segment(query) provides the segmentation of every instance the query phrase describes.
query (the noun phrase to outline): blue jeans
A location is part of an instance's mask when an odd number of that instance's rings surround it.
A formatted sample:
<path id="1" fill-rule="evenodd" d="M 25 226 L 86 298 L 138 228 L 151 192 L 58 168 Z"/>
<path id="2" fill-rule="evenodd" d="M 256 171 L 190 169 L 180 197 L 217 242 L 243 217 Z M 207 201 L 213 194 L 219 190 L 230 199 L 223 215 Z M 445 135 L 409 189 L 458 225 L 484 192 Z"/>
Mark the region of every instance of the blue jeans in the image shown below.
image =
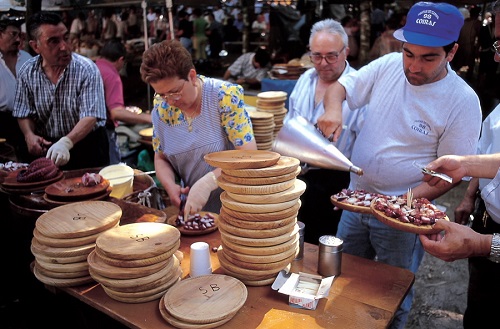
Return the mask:
<path id="1" fill-rule="evenodd" d="M 107 128 L 106 130 L 108 138 L 109 146 L 109 150 L 110 164 L 117 164 L 121 162 L 121 159 L 120 152 L 117 139 L 117 135 L 115 129 L 109 129 Z"/>
<path id="2" fill-rule="evenodd" d="M 423 255 L 422 249 L 417 235 L 397 230 L 390 227 L 381 222 L 371 215 L 344 211 L 338 227 L 337 236 L 344 241 L 344 252 L 369 259 L 373 259 L 377 258 L 377 261 L 409 270 L 416 271 Z M 413 296 L 413 287 L 412 287 L 396 313 L 390 328 L 404 328 L 411 307 Z"/>

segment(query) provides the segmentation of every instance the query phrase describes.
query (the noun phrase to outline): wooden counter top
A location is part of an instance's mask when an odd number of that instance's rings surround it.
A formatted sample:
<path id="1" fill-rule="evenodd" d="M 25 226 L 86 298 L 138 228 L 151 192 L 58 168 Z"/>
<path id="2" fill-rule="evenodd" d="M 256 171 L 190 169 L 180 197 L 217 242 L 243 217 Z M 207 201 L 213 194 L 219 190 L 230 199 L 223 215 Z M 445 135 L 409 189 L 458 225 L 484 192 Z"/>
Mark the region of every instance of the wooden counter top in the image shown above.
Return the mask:
<path id="1" fill-rule="evenodd" d="M 386 328 L 391 321 L 395 312 L 413 284 L 415 276 L 410 271 L 343 253 L 342 274 L 334 281 L 328 298 L 321 299 L 316 310 L 297 309 L 288 305 L 288 296 L 272 290 L 270 286 L 248 287 L 248 297 L 246 302 L 233 319 L 219 328 L 344 328 Z M 130 304 L 119 302 L 107 296 L 99 284 L 90 284 L 81 286 L 60 289 L 108 315 L 131 328 L 172 328 L 161 316 L 158 308 L 159 300 L 138 304 Z M 184 278 L 189 276 L 189 247 L 193 242 L 206 241 L 211 248 L 219 246 L 221 234 L 217 231 L 206 235 L 196 236 L 182 236 L 180 249 L 184 254 L 184 259 L 181 264 Z M 318 246 L 305 243 L 303 260 L 294 261 L 291 271 L 317 274 Z M 225 274 L 220 267 L 216 253 L 211 251 L 213 273 Z M 168 208 L 167 213 L 174 211 Z"/>

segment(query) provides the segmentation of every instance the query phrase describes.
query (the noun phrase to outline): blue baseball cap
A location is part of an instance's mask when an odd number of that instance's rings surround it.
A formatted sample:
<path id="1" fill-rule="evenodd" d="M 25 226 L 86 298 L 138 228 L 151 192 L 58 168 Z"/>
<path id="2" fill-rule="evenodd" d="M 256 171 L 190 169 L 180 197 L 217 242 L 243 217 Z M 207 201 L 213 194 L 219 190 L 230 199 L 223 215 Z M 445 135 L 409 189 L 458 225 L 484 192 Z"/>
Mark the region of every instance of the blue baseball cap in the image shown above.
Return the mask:
<path id="1" fill-rule="evenodd" d="M 459 37 L 460 31 L 464 23 L 464 19 L 457 7 L 446 3 L 418 2 L 410 8 L 405 26 L 395 31 L 393 35 L 397 39 L 401 41 L 417 45 L 432 47 L 438 47 L 447 45 L 457 41 Z"/>

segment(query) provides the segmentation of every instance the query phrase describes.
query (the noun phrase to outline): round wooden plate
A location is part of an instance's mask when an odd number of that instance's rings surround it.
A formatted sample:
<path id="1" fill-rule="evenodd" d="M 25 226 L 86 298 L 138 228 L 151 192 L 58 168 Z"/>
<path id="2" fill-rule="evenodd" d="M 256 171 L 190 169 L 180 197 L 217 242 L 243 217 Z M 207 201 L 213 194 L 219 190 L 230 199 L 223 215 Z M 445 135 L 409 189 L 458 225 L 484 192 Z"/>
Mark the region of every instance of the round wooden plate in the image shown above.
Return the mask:
<path id="1" fill-rule="evenodd" d="M 435 234 L 440 232 L 439 228 L 434 230 L 433 225 L 417 225 L 410 223 L 405 223 L 398 220 L 398 219 L 387 216 L 382 212 L 375 209 L 376 198 L 374 199 L 370 207 L 373 215 L 380 221 L 393 228 L 403 231 L 411 233 L 420 234 Z M 442 219 L 450 221 L 447 216 Z"/>
<path id="2" fill-rule="evenodd" d="M 293 230 L 296 221 L 293 221 L 284 226 L 268 229 L 261 229 L 263 228 L 255 229 L 251 229 L 234 226 L 224 220 L 224 217 L 221 217 L 219 222 L 221 228 L 225 231 L 237 236 L 245 237 L 250 238 L 270 238 L 282 235 Z"/>
<path id="3" fill-rule="evenodd" d="M 38 231 L 36 227 L 33 231 L 33 235 L 41 244 L 53 247 L 76 247 L 92 243 L 95 243 L 96 239 L 101 233 L 101 232 L 94 234 L 78 238 L 65 238 L 67 239 L 59 238 L 53 238 L 45 236 Z M 115 227 L 119 225 L 118 222 Z"/>
<path id="4" fill-rule="evenodd" d="M 103 286 L 104 289 L 112 293 L 113 295 L 126 298 L 133 298 L 149 296 L 157 293 L 160 291 L 166 292 L 166 290 L 179 281 L 182 275 L 182 268 L 178 267 L 172 270 L 173 274 L 170 280 L 155 287 L 149 290 L 133 292 L 125 292 L 113 290 L 111 287 Z"/>
<path id="5" fill-rule="evenodd" d="M 189 235 L 191 236 L 208 234 L 217 230 L 218 216 L 218 214 L 209 212 L 202 211 L 198 213 L 203 217 L 208 213 L 210 213 L 214 218 L 214 226 L 211 227 L 203 230 L 192 230 L 186 229 L 182 226 L 176 226 L 176 222 L 178 215 L 173 215 L 167 219 L 167 224 L 169 224 L 175 227 L 179 230 L 182 235 Z"/>
<path id="6" fill-rule="evenodd" d="M 105 231 L 115 226 L 119 221 L 122 215 L 122 209 L 117 205 L 111 202 L 103 201 L 83 201 L 60 206 L 49 211 L 41 215 L 36 222 L 36 227 L 39 232 L 45 236 L 55 238 L 77 238 L 94 234 Z"/>
<path id="7" fill-rule="evenodd" d="M 185 322 L 197 324 L 202 324 L 211 323 L 226 319 L 234 314 L 244 305 L 248 294 L 246 286 L 240 281 L 232 277 L 218 274 L 212 274 L 183 280 L 169 289 L 165 295 L 164 300 L 165 309 L 176 318 Z"/>
<path id="8" fill-rule="evenodd" d="M 246 185 L 261 185 L 274 184 L 288 181 L 297 177 L 300 173 L 301 169 L 297 168 L 294 172 L 272 177 L 261 177 L 263 178 L 256 177 L 246 178 L 233 176 L 229 175 L 224 172 L 221 173 L 221 175 L 226 181 L 237 184 Z"/>
<path id="9" fill-rule="evenodd" d="M 286 218 L 292 216 L 297 216 L 297 214 L 301 204 L 299 199 L 297 203 L 290 207 L 290 208 L 274 212 L 264 213 L 247 213 L 233 210 L 224 206 L 223 205 L 221 209 L 225 211 L 229 215 L 235 218 L 250 221 L 272 221 L 281 219 Z"/>
<path id="10" fill-rule="evenodd" d="M 257 94 L 258 99 L 259 98 L 272 100 L 279 99 L 286 99 L 287 95 L 288 95 L 286 92 L 282 91 L 268 91 L 264 92 L 261 92 Z"/>
<path id="11" fill-rule="evenodd" d="M 228 215 L 224 210 L 224 208 L 221 208 L 221 213 L 219 216 L 219 218 L 227 223 L 240 228 L 257 230 L 264 229 L 264 230 L 269 229 L 274 229 L 282 227 L 294 222 L 298 221 L 296 216 L 290 216 L 285 218 L 272 221 L 251 221 L 238 219 Z"/>
<path id="12" fill-rule="evenodd" d="M 145 266 L 157 263 L 165 260 L 172 256 L 176 252 L 180 245 L 180 240 L 178 240 L 176 244 L 168 251 L 158 256 L 148 258 L 132 260 L 126 260 L 111 258 L 103 254 L 97 246 L 95 250 L 98 256 L 105 262 L 113 266 L 122 267 L 138 267 Z"/>
<path id="13" fill-rule="evenodd" d="M 372 210 L 370 206 L 359 206 L 350 204 L 345 202 L 337 201 L 333 195 L 330 198 L 330 199 L 333 205 L 338 208 L 341 209 L 353 212 L 360 213 L 371 214 Z"/>
<path id="14" fill-rule="evenodd" d="M 102 276 L 115 279 L 130 279 L 142 277 L 153 274 L 161 269 L 166 268 L 173 268 L 175 261 L 175 257 L 171 257 L 166 260 L 159 262 L 158 263 L 140 267 L 129 268 L 125 267 L 119 267 L 111 265 L 105 262 L 97 255 L 95 251 L 92 251 L 88 256 L 87 260 L 89 265 L 93 270 L 93 271 Z M 177 260 L 177 266 L 179 263 Z"/>
<path id="15" fill-rule="evenodd" d="M 48 203 L 54 205 L 64 205 L 80 201 L 96 201 L 105 200 L 108 198 L 112 191 L 112 187 L 110 186 L 102 193 L 96 196 L 88 198 L 83 198 L 78 200 L 62 201 L 52 199 L 52 198 L 45 193 L 44 192 L 43 199 Z"/>
<path id="16" fill-rule="evenodd" d="M 294 238 L 294 237 L 298 232 L 298 226 L 299 225 L 295 224 L 290 231 L 278 236 L 267 238 L 250 238 L 237 236 L 226 231 L 225 231 L 220 227 L 219 229 L 221 233 L 221 239 L 229 241 L 237 244 L 256 247 L 274 246 L 288 241 Z"/>
<path id="17" fill-rule="evenodd" d="M 76 278 L 54 278 L 44 275 L 38 270 L 36 265 L 33 270 L 35 277 L 41 282 L 51 286 L 62 287 L 67 287 L 80 285 L 92 282 L 94 281 L 91 276 L 87 276 Z"/>
<path id="18" fill-rule="evenodd" d="M 300 162 L 297 158 L 285 156 L 281 156 L 276 164 L 265 168 L 255 169 L 225 169 L 224 172 L 226 174 L 235 177 L 247 177 L 251 178 L 264 177 L 272 177 L 287 174 L 295 171 L 300 164 Z"/>
<path id="19" fill-rule="evenodd" d="M 103 254 L 111 258 L 126 260 L 134 260 L 148 258 L 158 256 L 170 250 L 180 240 L 180 231 L 169 224 L 149 222 L 129 224 L 113 228 L 102 233 L 96 240 L 96 245 Z"/>
<path id="20" fill-rule="evenodd" d="M 220 196 L 221 201 L 224 207 L 237 211 L 248 213 L 270 213 L 288 209 L 294 205 L 298 202 L 298 198 L 293 200 L 279 203 L 256 204 L 246 203 L 239 202 L 229 197 L 226 192 L 222 192 Z"/>
<path id="21" fill-rule="evenodd" d="M 222 245 L 225 255 L 226 256 L 230 257 L 230 259 L 234 259 L 242 262 L 254 264 L 265 264 L 277 262 L 281 261 L 290 257 L 293 255 L 295 257 L 298 252 L 298 240 L 295 245 L 292 245 L 289 249 L 277 254 L 267 255 L 249 255 L 237 252 L 232 250 L 226 246 Z"/>
<path id="22" fill-rule="evenodd" d="M 47 256 L 39 254 L 33 256 L 37 259 L 41 260 L 47 263 L 58 264 L 62 264 L 75 263 L 87 260 L 88 255 L 86 254 L 77 256 L 65 257 L 57 257 Z"/>
<path id="23" fill-rule="evenodd" d="M 226 191 L 227 195 L 236 201 L 247 203 L 256 204 L 279 203 L 293 200 L 299 198 L 304 192 L 306 188 L 306 183 L 299 179 L 296 179 L 293 186 L 286 190 L 281 192 L 265 195 L 248 195 L 234 193 Z"/>
<path id="24" fill-rule="evenodd" d="M 222 325 L 231 320 L 236 313 L 229 315 L 224 319 L 210 323 L 204 324 L 194 324 L 185 322 L 178 319 L 172 316 L 165 308 L 164 296 L 160 299 L 159 308 L 162 318 L 171 325 L 177 328 L 186 329 L 207 329 L 216 328 Z"/>
<path id="25" fill-rule="evenodd" d="M 61 171 L 53 178 L 35 182 L 17 182 L 17 176 L 22 169 L 10 172 L 4 179 L 4 182 L 2 183 L 2 187 L 13 189 L 20 189 L 18 190 L 38 188 L 42 189 L 51 184 L 63 178 L 64 175 L 62 171 Z"/>
<path id="26" fill-rule="evenodd" d="M 246 281 L 257 282 L 261 282 L 267 280 L 271 278 L 276 279 L 277 272 L 272 271 L 271 273 L 265 274 L 261 274 L 256 271 L 252 274 L 244 274 L 230 270 L 236 265 L 230 264 L 224 256 L 224 253 L 221 253 L 219 260 L 221 267 L 226 274 L 238 279 L 243 282 Z"/>
<path id="27" fill-rule="evenodd" d="M 292 262 L 298 252 L 297 250 L 292 250 L 287 257 L 281 260 L 270 262 L 250 263 L 251 262 L 242 261 L 238 259 L 233 257 L 223 249 L 222 249 L 218 251 L 218 254 L 222 250 L 226 259 L 233 264 L 243 269 L 253 270 L 260 271 L 266 271 L 266 270 L 278 272 L 287 266 L 291 262 Z"/>
<path id="28" fill-rule="evenodd" d="M 49 198 L 58 201 L 63 201 L 87 199 L 97 196 L 101 195 L 106 192 L 107 188 L 110 186 L 110 182 L 106 179 L 102 179 L 101 183 L 93 186 L 84 186 L 81 177 L 74 177 L 61 180 L 50 185 L 45 188 L 45 192 Z"/>
<path id="29" fill-rule="evenodd" d="M 93 243 L 86 245 L 71 247 L 65 247 L 63 248 L 47 246 L 42 244 L 35 238 L 33 238 L 31 244 L 31 251 L 35 256 L 39 255 L 53 257 L 71 257 L 75 256 L 88 255 L 95 247 L 95 243 Z"/>
<path id="30" fill-rule="evenodd" d="M 44 262 L 40 257 L 37 261 L 39 266 L 49 271 L 61 273 L 70 273 L 86 271 L 88 272 L 89 265 L 86 260 L 81 262 L 64 264 L 55 264 Z"/>
<path id="31" fill-rule="evenodd" d="M 232 183 L 227 181 L 220 175 L 217 180 L 220 187 L 226 191 L 238 194 L 250 194 L 254 195 L 256 194 L 260 195 L 264 195 L 276 193 L 284 191 L 288 189 L 293 186 L 295 182 L 295 178 L 289 180 L 284 182 L 274 184 L 260 185 L 244 185 Z"/>
<path id="32" fill-rule="evenodd" d="M 221 236 L 222 245 L 232 250 L 233 251 L 247 255 L 261 256 L 272 255 L 278 254 L 286 251 L 294 247 L 298 242 L 301 236 L 297 235 L 289 240 L 277 245 L 271 246 L 249 246 L 238 244 L 224 238 L 224 236 Z"/>
<path id="33" fill-rule="evenodd" d="M 59 279 L 71 279 L 84 277 L 88 277 L 89 273 L 88 269 L 83 271 L 73 272 L 56 272 L 48 270 L 44 268 L 38 263 L 38 259 L 35 260 L 35 265 L 34 265 L 39 273 L 47 277 Z"/>
<path id="34" fill-rule="evenodd" d="M 241 275 L 245 275 L 246 278 L 250 280 L 259 279 L 261 278 L 264 279 L 268 276 L 275 276 L 278 272 L 286 267 L 289 262 L 294 261 L 292 256 L 289 261 L 282 263 L 287 263 L 282 266 L 276 266 L 276 268 L 270 268 L 254 269 L 245 268 L 240 265 L 231 262 L 226 255 L 223 249 L 219 251 L 218 250 L 217 254 L 219 261 L 222 266 L 230 271 Z"/>
<path id="35" fill-rule="evenodd" d="M 211 166 L 224 169 L 238 169 L 261 168 L 271 166 L 277 163 L 280 157 L 280 154 L 272 151 L 252 150 L 228 150 L 211 153 L 204 156 L 205 161 Z"/>

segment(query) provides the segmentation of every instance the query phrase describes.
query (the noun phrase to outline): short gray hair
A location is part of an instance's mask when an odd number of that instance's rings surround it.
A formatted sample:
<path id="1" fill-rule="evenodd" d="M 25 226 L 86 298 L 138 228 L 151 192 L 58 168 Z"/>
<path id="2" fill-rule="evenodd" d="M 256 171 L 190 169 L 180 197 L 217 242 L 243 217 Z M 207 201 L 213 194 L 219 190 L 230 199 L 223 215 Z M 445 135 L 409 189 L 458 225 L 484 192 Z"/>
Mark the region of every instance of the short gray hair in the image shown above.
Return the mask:
<path id="1" fill-rule="evenodd" d="M 339 35 L 342 39 L 344 46 L 348 47 L 348 37 L 342 25 L 337 21 L 333 19 L 328 18 L 317 22 L 312 26 L 309 40 L 309 44 L 311 44 L 312 38 L 319 32 L 325 32 L 336 35 Z"/>

